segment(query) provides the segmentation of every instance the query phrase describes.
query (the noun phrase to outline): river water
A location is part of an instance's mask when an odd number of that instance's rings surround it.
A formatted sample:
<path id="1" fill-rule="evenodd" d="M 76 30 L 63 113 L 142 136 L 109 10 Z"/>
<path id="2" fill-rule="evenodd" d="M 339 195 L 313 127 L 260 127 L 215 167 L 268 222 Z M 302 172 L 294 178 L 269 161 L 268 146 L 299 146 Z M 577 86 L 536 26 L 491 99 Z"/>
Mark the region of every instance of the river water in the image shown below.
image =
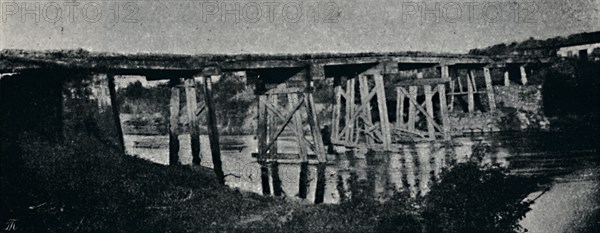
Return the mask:
<path id="1" fill-rule="evenodd" d="M 511 173 L 522 175 L 536 175 L 550 178 L 551 182 L 549 190 L 540 196 L 540 192 L 532 193 L 529 198 L 538 198 L 521 224 L 531 232 L 574 232 L 589 217 L 590 213 L 599 207 L 595 197 L 600 195 L 599 155 L 593 139 L 575 137 L 562 133 L 525 133 L 520 132 L 478 136 L 454 137 L 451 142 L 427 142 L 398 145 L 394 148 L 394 152 L 378 153 L 367 156 L 367 149 L 358 149 L 351 152 L 327 156 L 330 163 L 326 169 L 325 203 L 337 203 L 341 200 L 352 197 L 350 178 L 352 174 L 359 180 L 365 180 L 374 186 L 375 195 L 385 195 L 393 190 L 409 190 L 412 196 L 424 195 L 428 191 L 429 185 L 440 172 L 454 162 L 465 162 L 475 154 L 480 154 L 484 163 L 494 163 L 508 168 Z M 228 187 L 262 194 L 258 161 L 250 155 L 258 150 L 255 136 L 220 136 L 223 166 Z M 125 135 L 125 140 L 127 153 L 161 164 L 168 164 L 168 136 Z M 279 171 L 283 190 L 289 198 L 297 198 L 300 169 L 296 159 L 280 160 Z M 183 164 L 191 164 L 191 151 L 189 135 L 180 135 L 180 159 Z M 282 137 L 277 143 L 279 152 L 288 153 L 297 153 L 296 140 L 292 137 Z M 212 167 L 208 137 L 202 134 L 201 139 L 202 166 Z M 314 200 L 316 183 L 316 165 L 311 160 L 308 196 L 310 201 Z"/>

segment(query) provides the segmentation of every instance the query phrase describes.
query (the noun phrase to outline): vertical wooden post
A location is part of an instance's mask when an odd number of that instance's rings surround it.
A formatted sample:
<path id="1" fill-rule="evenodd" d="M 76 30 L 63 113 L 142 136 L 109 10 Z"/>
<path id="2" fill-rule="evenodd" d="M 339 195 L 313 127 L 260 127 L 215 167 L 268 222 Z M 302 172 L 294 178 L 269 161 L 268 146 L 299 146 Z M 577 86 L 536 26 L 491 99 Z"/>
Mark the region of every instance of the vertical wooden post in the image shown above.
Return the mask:
<path id="1" fill-rule="evenodd" d="M 187 109 L 188 125 L 190 133 L 191 146 L 192 154 L 192 163 L 195 165 L 200 165 L 201 161 L 200 142 L 200 136 L 198 120 L 196 115 L 197 109 L 197 100 L 195 78 L 186 78 L 185 81 L 186 103 Z"/>
<path id="2" fill-rule="evenodd" d="M 277 126 L 277 118 L 274 114 L 270 114 L 268 120 L 268 133 L 267 142 L 270 143 L 274 141 L 269 150 L 269 158 L 272 159 L 276 159 L 277 154 L 278 152 L 277 148 L 277 144 L 275 136 L 278 127 Z M 273 106 L 278 107 L 278 98 L 277 94 L 272 94 L 268 96 L 269 100 L 269 101 Z"/>
<path id="3" fill-rule="evenodd" d="M 474 92 L 474 94 L 478 94 L 476 95 L 480 94 L 478 93 L 478 89 L 476 79 L 475 70 L 470 70 L 470 81 L 471 81 Z"/>
<path id="4" fill-rule="evenodd" d="M 369 96 L 369 88 L 368 81 L 366 75 L 359 75 L 359 85 L 361 101 L 361 106 L 363 109 L 363 113 L 362 111 L 364 121 L 370 123 L 368 124 L 372 124 L 372 120 L 371 107 Z M 365 134 L 369 134 L 369 136 L 365 135 L 366 137 L 367 145 L 372 145 L 374 142 L 373 138 L 372 133 L 365 132 Z M 365 123 L 363 126 L 366 132 L 367 126 Z"/>
<path id="5" fill-rule="evenodd" d="M 527 81 L 527 76 L 526 69 L 524 65 L 522 65 L 521 67 L 520 65 L 520 69 L 521 81 L 522 85 L 527 85 L 528 79 Z"/>
<path id="6" fill-rule="evenodd" d="M 333 143 L 339 143 L 339 126 L 341 110 L 341 99 L 342 91 L 341 80 L 343 78 L 338 76 L 334 78 L 334 102 L 332 116 L 332 135 L 331 133 Z"/>
<path id="7" fill-rule="evenodd" d="M 426 117 L 427 122 L 427 126 L 429 139 L 434 140 L 435 138 L 435 132 L 434 121 L 433 116 L 434 118 L 434 113 L 432 99 L 432 89 L 430 85 L 424 85 L 424 92 L 425 96 L 426 110 L 429 116 L 432 116 L 430 117 Z"/>
<path id="8" fill-rule="evenodd" d="M 216 175 L 218 180 L 221 184 L 225 183 L 224 177 L 224 173 L 222 167 L 221 154 L 220 149 L 219 134 L 217 124 L 218 124 L 217 119 L 212 92 L 212 81 L 211 76 L 206 76 L 202 75 L 202 82 L 204 85 L 203 95 L 204 94 L 205 105 L 207 109 L 207 115 L 208 133 L 212 159 L 213 163 L 213 169 Z"/>
<path id="9" fill-rule="evenodd" d="M 308 84 L 305 93 L 305 103 L 307 111 L 308 118 L 308 122 L 310 126 L 317 156 L 319 163 L 317 169 L 317 182 L 315 196 L 315 203 L 322 203 L 324 198 L 325 188 L 325 178 L 326 158 L 325 149 L 320 131 L 314 99 L 312 93 L 314 88 L 313 77 L 320 76 L 324 76 L 323 66 L 320 66 L 312 64 L 309 68 L 307 79 Z"/>
<path id="10" fill-rule="evenodd" d="M 258 162 L 260 166 L 261 174 L 260 173 L 263 195 L 270 195 L 269 173 L 267 165 L 267 160 L 266 147 L 268 146 L 267 142 L 267 138 L 268 130 L 267 132 L 268 118 L 267 120 L 268 114 L 266 104 L 267 100 L 268 101 L 267 97 L 264 93 L 260 93 L 257 98 L 258 112 L 257 136 L 258 142 Z M 259 89 L 257 86 L 257 90 Z"/>
<path id="11" fill-rule="evenodd" d="M 273 192 L 274 196 L 281 196 L 283 192 L 281 179 L 279 175 L 279 164 L 277 160 L 275 159 L 274 158 L 271 162 L 271 174 L 273 186 Z"/>
<path id="12" fill-rule="evenodd" d="M 308 189 L 308 183 L 309 171 L 308 166 L 307 145 L 305 145 L 303 138 L 304 138 L 303 131 L 304 130 L 300 111 L 296 111 L 292 119 L 295 128 L 298 133 L 296 134 L 296 138 L 299 148 L 299 155 L 301 162 L 300 167 L 299 190 L 298 196 L 303 199 L 307 198 Z M 293 109 L 293 108 L 298 102 L 298 94 L 293 93 L 288 94 L 289 104 L 289 109 Z"/>
<path id="13" fill-rule="evenodd" d="M 485 77 L 486 90 L 488 98 L 488 103 L 489 107 L 492 112 L 496 110 L 495 96 L 493 87 L 492 83 L 491 74 L 489 68 L 485 67 L 484 70 L 484 79 Z"/>
<path id="14" fill-rule="evenodd" d="M 271 176 L 273 191 L 274 196 L 281 196 L 282 192 L 281 181 L 279 174 L 279 165 L 277 159 L 277 155 L 278 151 L 276 138 L 277 130 L 277 117 L 273 114 L 269 117 L 268 130 L 269 128 L 268 137 L 268 143 L 272 143 L 271 147 L 269 150 L 269 156 L 271 160 Z M 268 97 L 271 104 L 276 107 L 279 107 L 277 94 L 272 94 Z"/>
<path id="15" fill-rule="evenodd" d="M 172 78 L 169 83 L 171 94 L 170 100 L 169 133 L 169 165 L 179 165 L 179 157 L 178 155 L 180 147 L 178 136 L 179 134 L 179 121 L 180 99 L 180 91 L 178 86 L 180 82 L 178 78 Z"/>
<path id="16" fill-rule="evenodd" d="M 414 101 L 409 101 L 408 120 L 408 130 L 410 131 L 414 131 L 415 129 L 416 116 L 417 112 L 416 107 L 414 103 Z M 410 86 L 409 89 L 409 94 L 410 94 L 409 98 L 415 100 L 416 102 L 418 91 L 417 86 Z"/>
<path id="17" fill-rule="evenodd" d="M 504 86 L 508 87 L 509 85 L 510 87 L 510 78 L 508 69 L 507 68 L 504 72 Z"/>
<path id="18" fill-rule="evenodd" d="M 308 161 L 306 144 L 305 146 L 304 144 L 304 140 L 302 139 L 304 136 L 302 133 L 304 129 L 303 127 L 302 118 L 300 111 L 296 111 L 292 119 L 294 126 L 299 133 L 295 135 L 299 145 L 300 160 L 304 161 Z M 289 95 L 288 93 L 289 107 L 288 107 L 291 111 L 298 102 L 298 94 L 296 93 L 290 93 Z"/>
<path id="19" fill-rule="evenodd" d="M 459 92 L 462 92 L 460 93 L 464 92 L 464 89 L 462 85 L 461 78 L 458 74 L 457 77 L 457 81 L 459 89 Z M 468 78 L 467 79 L 468 81 Z"/>
<path id="20" fill-rule="evenodd" d="M 404 128 L 404 98 L 405 100 L 404 92 L 403 92 L 399 89 L 402 87 L 396 87 L 397 100 L 396 109 L 396 127 L 399 128 Z"/>
<path id="21" fill-rule="evenodd" d="M 469 76 L 469 74 L 467 74 L 467 85 L 468 97 L 467 95 L 468 111 L 469 113 L 474 112 L 474 90 L 473 83 L 470 81 L 472 80 Z"/>
<path id="22" fill-rule="evenodd" d="M 450 79 L 449 72 L 449 67 L 446 65 L 442 65 L 441 68 L 441 79 L 444 80 L 448 80 Z"/>
<path id="23" fill-rule="evenodd" d="M 390 149 L 391 143 L 392 143 L 391 136 L 391 132 L 388 114 L 387 104 L 386 100 L 384 83 L 383 76 L 379 74 L 375 74 L 374 77 L 375 85 L 375 89 L 377 97 L 379 115 L 380 119 L 380 124 L 383 144 L 385 149 Z"/>
<path id="24" fill-rule="evenodd" d="M 445 141 L 450 139 L 450 122 L 448 113 L 447 109 L 448 109 L 446 100 L 446 96 L 445 85 L 443 84 L 438 84 L 438 92 L 440 104 L 440 114 L 442 118 L 442 127 L 444 131 L 443 133 Z"/>
<path id="25" fill-rule="evenodd" d="M 355 109 L 355 77 L 352 77 L 347 80 L 346 93 L 346 109 L 345 124 L 348 125 L 346 135 L 345 133 L 346 139 L 346 146 L 351 146 L 354 142 L 354 136 L 355 120 L 353 116 Z"/>
<path id="26" fill-rule="evenodd" d="M 449 87 L 450 87 L 450 91 L 451 95 L 450 96 L 450 100 L 448 104 L 448 112 L 452 112 L 453 110 L 454 105 L 454 101 L 455 95 L 454 96 L 455 90 L 455 80 L 450 80 Z"/>
<path id="27" fill-rule="evenodd" d="M 119 106 L 117 101 L 116 90 L 115 84 L 114 75 L 109 73 L 110 74 L 107 74 L 110 99 L 112 110 L 112 114 L 116 131 L 120 148 L 125 155 L 126 152 L 123 133 L 119 114 L 120 113 Z"/>

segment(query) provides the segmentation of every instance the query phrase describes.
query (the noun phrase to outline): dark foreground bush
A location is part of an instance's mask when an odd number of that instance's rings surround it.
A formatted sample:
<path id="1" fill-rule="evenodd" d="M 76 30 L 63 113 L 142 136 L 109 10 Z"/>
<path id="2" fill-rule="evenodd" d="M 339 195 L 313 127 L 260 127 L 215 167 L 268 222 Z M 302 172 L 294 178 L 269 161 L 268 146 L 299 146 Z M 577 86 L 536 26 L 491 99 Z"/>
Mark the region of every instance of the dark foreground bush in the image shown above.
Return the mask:
<path id="1" fill-rule="evenodd" d="M 426 221 L 427 232 L 520 232 L 524 230 L 518 223 L 530 209 L 531 201 L 525 200 L 528 195 L 537 189 L 537 182 L 531 179 L 507 175 L 503 169 L 497 168 L 481 168 L 478 163 L 471 162 L 463 164 L 459 164 L 450 170 L 443 173 L 441 182 L 433 185 L 430 192 L 424 200 L 423 216 Z"/>

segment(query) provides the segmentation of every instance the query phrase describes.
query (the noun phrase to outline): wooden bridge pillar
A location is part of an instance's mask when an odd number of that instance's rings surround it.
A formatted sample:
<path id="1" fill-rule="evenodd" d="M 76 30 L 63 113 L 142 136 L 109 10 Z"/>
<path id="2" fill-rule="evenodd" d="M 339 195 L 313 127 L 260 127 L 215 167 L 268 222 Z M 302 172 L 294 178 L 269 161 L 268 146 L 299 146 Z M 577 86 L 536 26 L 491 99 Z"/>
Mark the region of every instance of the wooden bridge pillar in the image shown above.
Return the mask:
<path id="1" fill-rule="evenodd" d="M 271 176 L 273 187 L 273 192 L 274 196 L 281 196 L 282 193 L 281 180 L 279 176 L 279 165 L 277 159 L 278 156 L 277 139 L 275 136 L 277 132 L 277 121 L 276 116 L 272 114 L 268 119 L 269 123 L 268 128 L 269 133 L 267 138 L 268 143 L 272 145 L 268 152 L 268 156 L 271 161 Z M 277 94 L 273 94 L 268 97 L 270 103 L 274 106 L 279 106 L 278 102 L 278 98 Z"/>
<path id="2" fill-rule="evenodd" d="M 398 128 L 403 128 L 405 127 L 404 116 L 404 112 L 405 106 L 404 108 L 405 97 L 406 99 L 404 92 L 400 91 L 400 87 L 396 87 L 396 97 L 397 95 L 396 104 L 396 118 L 395 127 Z"/>
<path id="3" fill-rule="evenodd" d="M 271 114 L 268 119 L 268 126 L 269 134 L 267 139 L 268 143 L 272 142 L 272 146 L 269 150 L 269 158 L 272 159 L 276 159 L 278 151 L 277 148 L 277 143 L 276 138 L 274 138 L 277 128 L 277 121 L 276 116 Z M 278 98 L 277 94 L 271 94 L 273 95 L 268 95 L 268 99 L 270 103 L 274 106 L 278 106 Z"/>
<path id="4" fill-rule="evenodd" d="M 528 79 L 527 81 L 527 76 L 526 67 L 523 65 L 521 65 L 520 68 L 520 76 L 522 85 L 527 85 Z"/>
<path id="5" fill-rule="evenodd" d="M 441 68 L 441 79 L 444 80 L 450 80 L 449 67 L 448 65 L 442 65 Z"/>
<path id="6" fill-rule="evenodd" d="M 200 165 L 201 161 L 201 155 L 200 134 L 198 120 L 196 113 L 198 108 L 197 104 L 196 83 L 194 78 L 185 78 L 185 86 L 187 112 L 188 124 L 190 135 L 192 155 L 192 161 L 193 165 Z"/>
<path id="7" fill-rule="evenodd" d="M 289 93 L 288 95 L 289 105 L 288 109 L 292 110 L 294 114 L 292 118 L 293 124 L 296 130 L 296 139 L 298 144 L 299 156 L 301 162 L 300 165 L 299 191 L 298 196 L 303 199 L 307 198 L 308 189 L 307 191 L 309 175 L 308 162 L 308 154 L 307 149 L 309 145 L 305 142 L 303 126 L 301 113 L 298 111 L 294 111 L 294 106 L 296 106 L 298 102 L 298 93 Z"/>
<path id="8" fill-rule="evenodd" d="M 467 92 L 468 90 L 467 96 L 468 112 L 470 113 L 474 112 L 474 92 L 476 92 L 475 87 L 474 76 L 474 72 L 471 70 L 470 69 L 467 75 Z"/>
<path id="9" fill-rule="evenodd" d="M 180 100 L 180 92 L 179 88 L 180 80 L 179 78 L 172 78 L 169 83 L 171 95 L 170 98 L 169 135 L 169 165 L 179 165 L 179 154 L 180 145 L 178 137 L 179 135 L 179 122 Z"/>
<path id="10" fill-rule="evenodd" d="M 380 124 L 382 137 L 382 142 L 385 150 L 389 150 L 392 142 L 391 135 L 391 129 L 388 116 L 388 110 L 386 101 L 384 81 L 383 80 L 383 76 L 380 74 L 375 74 L 374 77 L 376 93 L 380 120 Z"/>
<path id="11" fill-rule="evenodd" d="M 454 95 L 450 95 L 450 101 L 449 106 L 447 100 L 446 86 L 443 84 L 438 84 L 438 93 L 440 104 L 440 115 L 442 119 L 443 134 L 445 141 L 450 139 L 449 112 L 453 110 L 454 99 Z M 452 93 L 454 90 L 454 82 L 450 76 L 450 70 L 448 65 L 441 65 L 441 79 L 449 82 L 449 86 Z"/>
<path id="12" fill-rule="evenodd" d="M 257 135 L 258 143 L 258 155 L 257 157 L 260 168 L 261 186 L 262 184 L 263 195 L 270 195 L 269 170 L 267 166 L 267 154 L 268 120 L 268 114 L 266 104 L 268 100 L 268 95 L 261 93 L 257 95 L 258 115 Z M 264 90 L 264 83 L 260 83 L 262 84 L 257 84 L 256 91 Z"/>
<path id="13" fill-rule="evenodd" d="M 486 87 L 486 94 L 487 92 L 489 111 L 491 111 L 492 112 L 496 110 L 495 96 L 493 87 L 492 82 L 491 76 L 490 69 L 486 67 L 483 68 L 484 71 L 484 75 Z"/>
<path id="14" fill-rule="evenodd" d="M 373 97 L 369 95 L 369 89 L 368 80 L 366 75 L 359 75 L 359 86 L 361 101 L 362 114 L 361 117 L 363 120 L 363 132 L 365 133 L 367 145 L 374 145 L 374 135 L 370 129 L 372 122 L 372 117 L 370 100 Z"/>
<path id="15" fill-rule="evenodd" d="M 508 68 L 505 68 L 504 73 L 504 86 L 508 87 L 509 85 L 510 87 L 510 78 Z"/>
<path id="16" fill-rule="evenodd" d="M 352 111 L 353 107 L 354 91 L 353 85 L 349 85 L 347 97 L 348 97 L 350 106 L 347 111 L 347 116 L 351 115 L 355 115 L 362 119 L 363 125 L 363 131 L 368 145 L 375 145 L 375 138 L 379 139 L 384 149 L 389 149 L 391 143 L 391 129 L 388 116 L 388 112 L 385 94 L 385 90 L 383 78 L 382 74 L 370 72 L 365 74 L 358 75 L 359 81 L 359 86 L 361 101 L 361 108 L 356 113 Z M 373 123 L 371 100 L 376 97 L 379 120 L 379 127 Z M 369 78 L 372 78 L 375 86 L 371 89 L 369 85 Z M 353 132 L 349 130 L 347 134 L 352 135 Z M 350 119 L 349 122 L 356 121 L 356 119 Z M 355 126 L 352 123 L 351 126 Z"/>
<path id="17" fill-rule="evenodd" d="M 411 131 L 415 131 L 415 126 L 417 114 L 416 105 L 413 101 L 409 101 L 408 118 L 408 130 Z M 417 100 L 418 90 L 416 86 L 410 86 L 409 89 L 409 100 L 412 99 Z"/>
<path id="18" fill-rule="evenodd" d="M 452 112 L 454 110 L 455 94 L 455 90 L 457 86 L 456 86 L 458 81 L 460 81 L 460 77 L 457 74 L 456 70 L 452 70 L 452 75 L 453 76 L 449 76 L 449 82 L 450 80 L 449 86 L 450 90 L 449 91 L 449 97 L 450 99 L 448 105 L 448 112 Z M 457 80 L 453 80 L 453 78 L 451 77 L 456 77 Z M 463 91 L 459 89 L 458 93 Z M 449 72 L 450 74 L 450 69 Z"/>
<path id="19" fill-rule="evenodd" d="M 449 119 L 447 107 L 445 85 L 448 80 L 434 79 L 426 79 L 424 80 L 410 81 L 402 83 L 396 89 L 398 96 L 398 104 L 396 110 L 398 114 L 396 128 L 399 132 L 417 136 L 429 140 L 435 140 L 439 134 L 445 139 L 449 139 Z M 427 127 L 425 130 L 417 128 L 417 120 L 419 115 L 423 116 Z M 408 110 L 408 121 L 404 123 L 404 104 L 406 98 L 409 103 Z M 423 86 L 424 100 L 421 104 L 418 99 L 418 88 Z M 439 100 L 439 109 L 434 104 L 434 97 L 437 92 Z M 436 119 L 436 115 L 439 119 L 441 126 Z M 409 85 L 408 88 L 402 85 Z"/>
<path id="20" fill-rule="evenodd" d="M 117 139 L 121 150 L 125 154 L 126 152 L 123 133 L 119 114 L 120 112 L 119 105 L 117 102 L 117 98 L 115 81 L 114 74 L 108 73 L 110 74 L 107 74 L 109 94 L 110 96 L 110 105 L 111 103 L 113 121 L 115 122 L 115 127 L 117 135 Z"/>
<path id="21" fill-rule="evenodd" d="M 433 93 L 432 95 L 432 90 L 430 85 L 424 85 L 424 89 L 425 99 L 426 110 L 430 117 L 426 117 L 427 121 L 427 126 L 429 139 L 434 140 L 435 138 L 435 132 L 434 123 L 435 123 L 433 118 L 434 114 L 432 99 Z"/>
<path id="22" fill-rule="evenodd" d="M 440 104 L 440 114 L 442 119 L 443 135 L 445 140 L 449 140 L 450 138 L 450 122 L 448 113 L 448 109 L 446 100 L 446 96 L 445 85 L 443 84 L 438 84 L 438 93 Z"/>
<path id="23" fill-rule="evenodd" d="M 291 128 L 296 134 L 296 138 L 299 145 L 299 156 L 301 160 L 300 175 L 299 198 L 306 198 L 308 191 L 308 157 L 307 152 L 309 147 L 317 156 L 318 163 L 317 170 L 317 182 L 315 196 L 315 203 L 323 203 L 326 177 L 325 175 L 326 161 L 326 153 L 319 123 L 317 117 L 317 112 L 313 94 L 314 85 L 313 81 L 313 77 L 324 76 L 324 71 L 322 66 L 316 65 L 311 65 L 303 72 L 297 73 L 304 76 L 307 86 L 303 91 L 296 88 L 289 88 L 283 84 L 279 84 L 275 89 L 267 90 L 267 85 L 268 79 L 260 79 L 256 81 L 256 91 L 258 106 L 258 127 L 257 131 L 258 145 L 258 159 L 261 169 L 261 183 L 264 195 L 270 195 L 271 192 L 269 180 L 268 154 L 273 153 L 272 149 L 276 141 L 288 125 L 293 124 Z M 271 164 L 273 183 L 273 190 L 275 195 L 282 194 L 283 190 L 281 188 L 276 160 L 277 154 L 271 154 Z M 308 117 L 307 121 L 310 127 L 313 143 L 309 142 L 304 136 L 304 130 L 300 110 L 301 106 L 305 108 Z M 288 106 L 283 108 L 292 108 L 286 115 L 281 112 L 282 107 L 275 101 L 277 94 L 284 94 L 288 96 Z M 283 121 L 283 125 L 279 125 L 280 121 L 271 119 L 269 113 Z M 303 98 L 298 102 L 299 92 L 303 92 Z"/>
<path id="24" fill-rule="evenodd" d="M 354 128 L 355 130 L 356 119 L 354 118 L 355 106 L 355 77 L 350 77 L 346 82 L 346 110 L 345 123 L 346 127 L 345 138 L 346 146 L 350 146 L 355 144 L 355 133 Z"/>
<path id="25" fill-rule="evenodd" d="M 341 115 L 341 100 L 343 93 L 342 94 L 343 90 L 341 83 L 342 81 L 342 77 L 338 76 L 334 78 L 334 101 L 332 115 L 332 127 L 331 131 L 332 143 L 339 144 L 340 138 L 340 132 L 339 125 L 341 118 L 340 113 Z"/>
<path id="26" fill-rule="evenodd" d="M 305 90 L 305 102 L 307 110 L 308 120 L 311 130 L 318 162 L 317 171 L 317 182 L 315 196 L 315 204 L 322 203 L 324 199 L 326 176 L 325 178 L 326 160 L 325 149 L 319 127 L 316 108 L 313 96 L 314 82 L 315 77 L 320 77 L 324 78 L 324 67 L 320 65 L 312 64 L 308 67 L 307 78 L 307 87 Z"/>
<path id="27" fill-rule="evenodd" d="M 212 79 L 210 74 L 202 74 L 202 82 L 204 85 L 203 91 L 206 109 L 207 109 L 207 124 L 209 140 L 211 151 L 211 156 L 213 163 L 213 169 L 216 175 L 218 180 L 221 184 L 225 184 L 224 173 L 222 169 L 222 163 L 221 158 L 219 136 L 217 124 L 218 124 L 215 109 L 212 91 Z"/>
<path id="28" fill-rule="evenodd" d="M 345 91 L 342 85 L 345 77 L 339 76 L 334 78 L 334 101 L 332 117 L 332 142 L 337 145 L 344 145 L 350 147 L 354 145 L 354 126 L 355 122 L 354 113 L 354 87 L 355 79 L 350 77 L 346 78 L 346 86 Z M 341 109 L 345 109 L 345 115 L 341 117 Z M 340 127 L 343 118 L 344 128 Z M 344 104 L 342 104 L 342 97 L 344 100 Z"/>

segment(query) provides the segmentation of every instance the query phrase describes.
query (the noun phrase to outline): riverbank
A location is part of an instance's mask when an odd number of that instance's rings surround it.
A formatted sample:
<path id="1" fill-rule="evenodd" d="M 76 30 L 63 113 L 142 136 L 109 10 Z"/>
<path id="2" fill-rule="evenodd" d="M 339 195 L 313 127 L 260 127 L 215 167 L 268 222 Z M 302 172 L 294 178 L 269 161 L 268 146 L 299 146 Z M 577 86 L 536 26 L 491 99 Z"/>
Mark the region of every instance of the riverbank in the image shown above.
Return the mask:
<path id="1" fill-rule="evenodd" d="M 54 145 L 29 141 L 27 146 L 8 145 L 2 150 L 13 159 L 2 159 L 2 185 L 3 189 L 2 202 L 2 220 L 15 219 L 18 230 L 28 232 L 162 232 L 214 232 L 235 228 L 237 223 L 247 215 L 268 210 L 278 206 L 286 206 L 285 201 L 234 190 L 218 184 L 211 170 L 205 168 L 179 167 L 172 167 L 156 164 L 119 153 L 116 149 L 105 145 L 94 139 L 69 143 Z"/>

